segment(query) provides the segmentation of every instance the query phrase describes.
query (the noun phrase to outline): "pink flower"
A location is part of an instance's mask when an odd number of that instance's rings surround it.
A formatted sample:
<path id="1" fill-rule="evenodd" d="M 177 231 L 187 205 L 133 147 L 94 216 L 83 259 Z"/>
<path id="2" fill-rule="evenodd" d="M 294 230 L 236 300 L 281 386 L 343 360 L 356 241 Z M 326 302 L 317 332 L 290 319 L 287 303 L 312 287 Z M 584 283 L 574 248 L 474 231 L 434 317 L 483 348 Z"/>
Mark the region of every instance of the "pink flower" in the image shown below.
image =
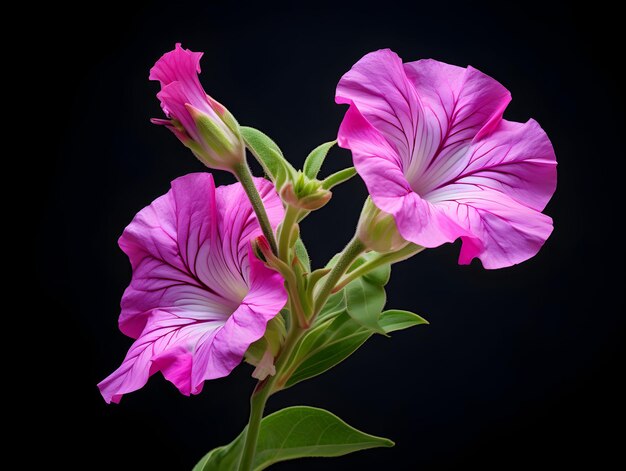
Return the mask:
<path id="1" fill-rule="evenodd" d="M 201 72 L 199 63 L 203 53 L 183 49 L 178 42 L 174 50 L 163 55 L 150 71 L 149 79 L 159 81 L 161 85 L 161 91 L 157 94 L 164 112 L 171 120 L 153 119 L 153 123 L 166 125 L 207 167 L 232 171 L 234 165 L 243 162 L 245 149 L 239 131 L 239 125 L 225 107 L 205 93 L 197 75 Z"/>
<path id="2" fill-rule="evenodd" d="M 552 219 L 541 213 L 556 188 L 556 158 L 548 137 L 534 120 L 520 123 L 503 120 L 502 115 L 510 100 L 510 92 L 495 80 L 471 67 L 466 69 L 431 60 L 422 60 L 404 64 L 395 53 L 387 49 L 367 54 L 342 77 L 337 87 L 336 102 L 350 105 L 339 130 L 338 141 L 340 146 L 351 149 L 356 169 L 364 180 L 375 204 L 382 210 L 394 216 L 400 233 L 406 240 L 425 247 L 435 247 L 460 237 L 463 241 L 458 263 L 469 264 L 474 257 L 480 258 L 485 268 L 499 268 L 519 263 L 535 255 L 552 231 Z"/>
<path id="3" fill-rule="evenodd" d="M 212 175 L 198 172 L 173 180 L 170 191 L 139 212 L 120 238 L 119 245 L 129 257 L 133 270 L 132 282 L 123 295 L 119 323 L 121 331 L 136 340 L 119 368 L 98 385 L 105 400 L 118 402 L 123 394 L 137 390 L 146 384 L 149 376 L 159 371 L 185 395 L 200 393 L 204 380 L 227 376 L 240 362 L 249 345 L 263 336 L 267 322 L 275 316 L 286 303 L 287 296 L 281 275 L 269 269 L 252 254 L 250 241 L 262 233 L 241 184 L 236 184 L 215 188 Z M 283 219 L 283 208 L 273 186 L 265 179 L 254 179 L 274 227 Z"/>

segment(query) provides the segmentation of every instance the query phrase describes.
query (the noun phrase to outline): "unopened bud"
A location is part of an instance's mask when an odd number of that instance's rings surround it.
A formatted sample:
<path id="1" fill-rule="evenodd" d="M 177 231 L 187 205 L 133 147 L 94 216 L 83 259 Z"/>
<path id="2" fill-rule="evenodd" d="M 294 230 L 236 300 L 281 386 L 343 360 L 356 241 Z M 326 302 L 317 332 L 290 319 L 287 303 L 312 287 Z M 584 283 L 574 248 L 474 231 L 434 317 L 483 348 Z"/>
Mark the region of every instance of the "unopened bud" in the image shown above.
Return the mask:
<path id="1" fill-rule="evenodd" d="M 332 191 L 322 188 L 322 184 L 319 180 L 307 178 L 302 172 L 298 172 L 294 182 L 288 182 L 284 184 L 280 191 L 281 198 L 289 205 L 295 207 L 310 211 L 319 209 L 329 202 L 332 196 Z"/>
<path id="2" fill-rule="evenodd" d="M 189 133 L 192 138 L 190 143 L 182 142 L 193 151 L 197 158 L 209 167 L 225 170 L 231 170 L 245 159 L 245 147 L 236 122 L 230 113 L 221 105 L 212 113 L 202 112 L 187 103 L 186 107 L 190 114 L 196 127 L 195 132 Z M 211 99 L 210 102 L 213 107 L 217 102 Z"/>
<path id="3" fill-rule="evenodd" d="M 199 62 L 202 54 L 183 49 L 179 42 L 173 50 L 162 56 L 151 70 L 149 79 L 160 81 L 161 89 L 157 96 L 168 119 L 153 119 L 153 123 L 167 126 L 205 165 L 211 168 L 233 171 L 236 166 L 243 162 L 245 155 L 245 149 L 239 126 L 232 114 L 221 104 L 205 93 L 199 81 L 198 74 L 200 70 Z"/>
<path id="4" fill-rule="evenodd" d="M 375 206 L 370 197 L 368 197 L 365 203 L 359 219 L 357 230 L 357 236 L 369 250 L 373 250 L 380 253 L 394 252 L 401 249 L 409 243 L 399 234 L 395 220 L 392 215 L 384 212 Z"/>

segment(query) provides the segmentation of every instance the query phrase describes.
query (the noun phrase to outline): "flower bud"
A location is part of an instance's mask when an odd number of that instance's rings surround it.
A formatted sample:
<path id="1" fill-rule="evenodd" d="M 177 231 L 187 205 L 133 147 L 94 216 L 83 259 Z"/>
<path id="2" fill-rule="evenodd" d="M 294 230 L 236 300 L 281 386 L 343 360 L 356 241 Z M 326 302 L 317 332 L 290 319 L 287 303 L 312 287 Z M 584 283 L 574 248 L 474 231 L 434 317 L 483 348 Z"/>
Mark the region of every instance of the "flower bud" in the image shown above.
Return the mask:
<path id="1" fill-rule="evenodd" d="M 225 170 L 230 170 L 245 160 L 245 147 L 236 122 L 230 113 L 224 108 L 225 112 L 222 116 L 216 113 L 205 113 L 186 103 L 185 108 L 189 111 L 196 128 L 193 137 L 188 141 L 183 143 L 190 148 L 196 157 L 208 167 Z M 233 128 L 224 118 L 226 117 L 232 118 Z M 212 103 L 218 103 L 211 99 L 210 99 Z"/>
<path id="2" fill-rule="evenodd" d="M 311 179 L 307 177 L 299 170 L 294 182 L 288 182 L 284 184 L 280 191 L 280 195 L 283 201 L 291 206 L 310 211 L 319 209 L 329 202 L 332 196 L 332 192 L 323 188 L 321 182 L 316 179 Z"/>
<path id="3" fill-rule="evenodd" d="M 178 43 L 174 50 L 160 58 L 150 72 L 150 79 L 160 81 L 161 91 L 157 94 L 164 112 L 169 119 L 153 119 L 152 123 L 164 125 L 170 129 L 186 147 L 192 150 L 195 156 L 208 167 L 231 171 L 245 159 L 245 148 L 237 122 L 231 113 L 221 104 L 206 94 L 199 81 L 198 75 L 200 71 L 199 62 L 202 54 L 183 49 Z"/>
<path id="4" fill-rule="evenodd" d="M 384 212 L 375 206 L 370 197 L 368 197 L 365 203 L 359 219 L 357 230 L 357 236 L 369 250 L 373 250 L 380 253 L 394 252 L 405 247 L 408 243 L 399 233 L 397 229 L 396 223 L 392 215 Z"/>

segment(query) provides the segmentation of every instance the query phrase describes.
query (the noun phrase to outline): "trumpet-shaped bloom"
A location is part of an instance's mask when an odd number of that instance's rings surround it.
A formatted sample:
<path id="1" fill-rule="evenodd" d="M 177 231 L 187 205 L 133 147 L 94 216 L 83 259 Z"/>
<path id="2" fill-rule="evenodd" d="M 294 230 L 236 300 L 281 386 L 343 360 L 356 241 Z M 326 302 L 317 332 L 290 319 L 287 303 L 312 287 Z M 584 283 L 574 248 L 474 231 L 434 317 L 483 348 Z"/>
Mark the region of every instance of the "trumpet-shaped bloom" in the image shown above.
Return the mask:
<path id="1" fill-rule="evenodd" d="M 427 247 L 434 247 L 461 238 L 463 242 L 458 263 L 467 264 L 475 257 L 480 258 L 485 268 L 499 268 L 519 263 L 535 255 L 552 231 L 552 219 L 541 213 L 556 188 L 556 158 L 548 137 L 534 119 L 520 124 L 502 119 L 502 115 L 511 98 L 508 90 L 495 80 L 471 67 L 463 68 L 432 60 L 405 63 L 391 50 L 380 50 L 363 56 L 341 79 L 337 87 L 336 102 L 350 105 L 339 130 L 338 141 L 340 146 L 351 149 L 356 169 L 364 180 L 375 204 L 382 210 L 393 215 L 400 233 L 406 240 Z"/>
<path id="2" fill-rule="evenodd" d="M 287 299 L 282 276 L 266 266 L 252 254 L 250 241 L 261 233 L 256 217 L 241 185 L 237 184 L 215 188 L 212 176 L 207 173 L 196 173 L 173 180 L 170 191 L 139 212 L 121 236 L 118 244 L 129 257 L 133 271 L 132 280 L 123 297 L 119 326 L 123 333 L 136 339 L 120 367 L 98 385 L 105 400 L 119 402 L 122 395 L 140 389 L 152 374 L 159 371 L 185 395 L 200 393 L 204 380 L 226 376 L 240 363 L 249 345 L 263 336 L 268 322 L 281 310 Z M 263 199 L 271 222 L 274 227 L 283 219 L 282 205 L 272 185 L 264 179 L 256 179 L 255 183 Z"/>

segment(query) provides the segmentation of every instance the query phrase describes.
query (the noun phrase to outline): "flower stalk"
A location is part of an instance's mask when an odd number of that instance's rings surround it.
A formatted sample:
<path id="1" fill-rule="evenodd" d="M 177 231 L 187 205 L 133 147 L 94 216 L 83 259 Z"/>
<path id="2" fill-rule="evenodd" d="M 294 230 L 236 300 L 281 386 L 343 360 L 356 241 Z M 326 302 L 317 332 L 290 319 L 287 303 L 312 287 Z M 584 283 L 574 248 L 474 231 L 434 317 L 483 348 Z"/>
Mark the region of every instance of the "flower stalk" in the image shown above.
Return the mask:
<path id="1" fill-rule="evenodd" d="M 300 212 L 298 208 L 288 205 L 286 210 L 284 219 L 279 230 L 278 240 L 278 257 L 283 261 L 288 264 L 290 263 L 290 242 L 292 238 L 292 234 L 297 223 Z"/>
<path id="2" fill-rule="evenodd" d="M 298 342 L 306 330 L 294 323 L 290 328 L 288 336 L 276 362 L 276 374 L 258 382 L 252 394 L 250 401 L 250 414 L 247 428 L 246 429 L 244 446 L 239 464 L 238 471 L 252 471 L 253 467 L 256 445 L 257 445 L 261 421 L 263 417 L 265 406 L 269 397 L 275 392 L 275 382 L 281 377 L 284 372 L 285 367 L 289 364 L 288 360 Z"/>
<path id="3" fill-rule="evenodd" d="M 334 290 L 335 286 L 340 279 L 347 271 L 360 254 L 365 251 L 365 246 L 361 240 L 355 236 L 345 247 L 336 263 L 326 277 L 320 290 L 316 293 L 313 317 L 317 316 Z"/>
<path id="4" fill-rule="evenodd" d="M 382 254 L 347 273 L 344 278 L 336 284 L 332 291 L 334 293 L 339 291 L 351 282 L 367 274 L 378 267 L 388 264 L 396 263 L 407 259 L 419 253 L 426 248 L 410 243 L 398 251 L 390 253 Z"/>
<path id="5" fill-rule="evenodd" d="M 241 184 L 249 199 L 257 218 L 262 231 L 270 246 L 273 253 L 277 254 L 278 251 L 275 237 L 265 208 L 263 202 L 255 185 L 253 179 L 250 169 L 245 160 L 233 167 L 233 173 Z"/>
<path id="6" fill-rule="evenodd" d="M 274 391 L 275 384 L 278 379 L 283 377 L 284 369 L 289 363 L 290 357 L 298 341 L 308 328 L 310 322 L 303 326 L 300 322 L 296 323 L 292 320 L 289 332 L 283 348 L 279 355 L 276 365 L 276 374 L 258 383 L 251 397 L 250 404 L 250 416 L 243 450 L 238 471 L 252 471 L 254 455 L 260 429 L 260 425 L 267 400 Z M 337 262 L 327 275 L 323 285 L 316 297 L 315 307 L 311 321 L 313 321 L 328 299 L 337 283 L 360 254 L 364 252 L 365 246 L 356 235 L 347 245 L 341 254 Z M 288 289 L 292 305 L 299 302 L 299 296 Z M 297 219 L 297 211 L 294 215 Z"/>

